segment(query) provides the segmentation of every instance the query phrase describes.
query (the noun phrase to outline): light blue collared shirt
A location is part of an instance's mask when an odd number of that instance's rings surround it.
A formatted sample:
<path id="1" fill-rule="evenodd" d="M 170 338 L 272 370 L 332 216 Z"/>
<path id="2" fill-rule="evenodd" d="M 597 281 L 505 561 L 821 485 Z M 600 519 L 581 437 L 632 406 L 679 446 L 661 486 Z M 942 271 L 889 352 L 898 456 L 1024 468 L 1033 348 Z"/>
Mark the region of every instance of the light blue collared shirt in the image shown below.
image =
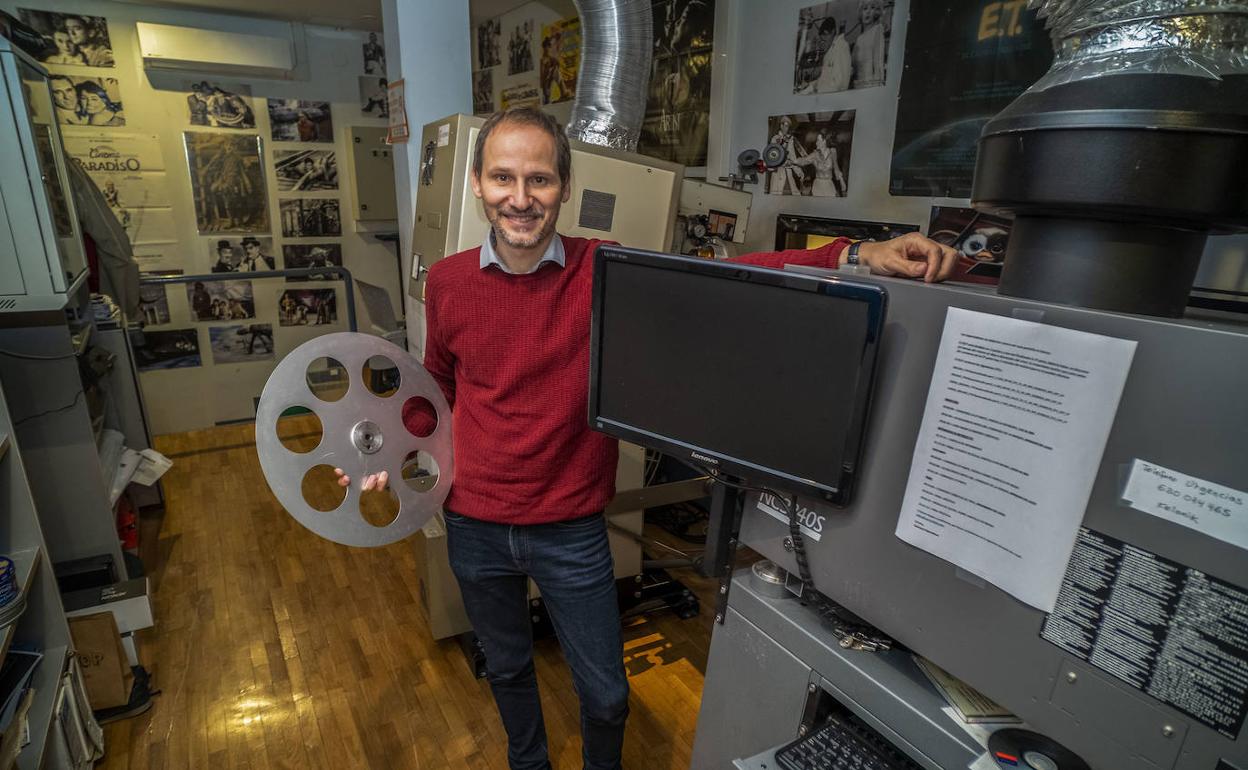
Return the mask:
<path id="1" fill-rule="evenodd" d="M 487 237 L 482 245 L 480 255 L 480 268 L 484 269 L 494 264 L 506 274 L 515 274 L 498 256 L 495 246 L 495 233 L 491 226 Z M 562 237 L 556 234 L 539 261 L 534 267 L 532 272 L 536 272 L 544 262 L 554 262 L 561 268 L 565 267 L 565 254 Z"/>

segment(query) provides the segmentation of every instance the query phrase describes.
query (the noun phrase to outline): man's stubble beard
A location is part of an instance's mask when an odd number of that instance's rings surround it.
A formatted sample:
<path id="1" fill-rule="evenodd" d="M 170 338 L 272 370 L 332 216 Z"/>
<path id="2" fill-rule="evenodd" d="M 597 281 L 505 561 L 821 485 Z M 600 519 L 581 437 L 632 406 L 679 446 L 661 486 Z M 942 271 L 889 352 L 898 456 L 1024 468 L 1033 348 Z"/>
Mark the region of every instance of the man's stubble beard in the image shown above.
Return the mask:
<path id="1" fill-rule="evenodd" d="M 530 239 L 517 240 L 510 237 L 500 223 L 504 216 L 496 210 L 491 216 L 487 215 L 496 237 L 511 248 L 528 249 L 535 247 L 555 231 L 556 219 L 552 218 Z"/>

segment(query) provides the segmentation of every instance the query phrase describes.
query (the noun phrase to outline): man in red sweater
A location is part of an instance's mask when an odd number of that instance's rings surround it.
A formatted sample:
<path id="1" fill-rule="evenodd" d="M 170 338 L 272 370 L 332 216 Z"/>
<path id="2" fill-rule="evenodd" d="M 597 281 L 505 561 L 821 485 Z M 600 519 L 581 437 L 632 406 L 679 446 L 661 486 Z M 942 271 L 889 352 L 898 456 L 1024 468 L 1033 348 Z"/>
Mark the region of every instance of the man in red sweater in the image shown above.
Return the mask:
<path id="1" fill-rule="evenodd" d="M 492 226 L 483 246 L 445 258 L 431 267 L 426 288 L 427 338 L 424 365 L 440 385 L 452 408 L 456 477 L 445 506 L 450 563 L 460 585 L 465 608 L 484 649 L 488 676 L 509 741 L 509 762 L 513 769 L 550 768 L 533 661 L 526 581 L 531 577 L 541 591 L 580 697 L 584 767 L 593 770 L 619 768 L 628 704 L 628 684 L 622 661 L 622 638 L 604 510 L 614 493 L 618 442 L 589 428 L 587 406 L 593 250 L 602 242 L 556 235 L 555 226 L 561 204 L 570 199 L 571 154 L 567 138 L 553 119 L 534 108 L 521 108 L 493 115 L 479 131 L 470 182 Z M 881 243 L 860 243 L 856 257 L 876 273 L 943 281 L 953 269 L 958 253 L 916 234 Z M 736 261 L 778 268 L 790 263 L 833 268 L 848 258 L 844 239 L 813 250 L 746 255 Z M 428 415 L 404 414 L 408 427 L 420 436 L 429 433 Z M 384 472 L 363 478 L 362 489 L 383 488 L 389 479 Z M 339 469 L 343 486 L 351 482 Z"/>

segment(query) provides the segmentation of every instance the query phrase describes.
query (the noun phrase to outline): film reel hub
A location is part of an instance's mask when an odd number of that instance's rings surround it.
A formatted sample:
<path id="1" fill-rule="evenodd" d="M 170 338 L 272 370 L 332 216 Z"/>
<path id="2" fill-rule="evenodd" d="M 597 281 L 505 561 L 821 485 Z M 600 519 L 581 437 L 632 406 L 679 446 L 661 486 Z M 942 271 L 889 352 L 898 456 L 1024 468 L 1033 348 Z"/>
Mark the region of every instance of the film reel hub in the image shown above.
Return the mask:
<path id="1" fill-rule="evenodd" d="M 380 426 L 370 420 L 362 420 L 353 427 L 351 433 L 351 441 L 359 451 L 366 454 L 374 454 L 381 450 L 384 443 L 384 436 Z"/>

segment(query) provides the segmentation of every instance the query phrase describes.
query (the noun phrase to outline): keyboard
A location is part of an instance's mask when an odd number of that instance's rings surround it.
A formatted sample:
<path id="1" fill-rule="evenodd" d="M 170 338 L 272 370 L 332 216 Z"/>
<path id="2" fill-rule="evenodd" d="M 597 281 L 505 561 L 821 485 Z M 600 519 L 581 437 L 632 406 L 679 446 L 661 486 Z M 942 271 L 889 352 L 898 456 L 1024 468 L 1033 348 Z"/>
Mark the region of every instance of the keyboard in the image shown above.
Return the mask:
<path id="1" fill-rule="evenodd" d="M 776 761 L 785 770 L 922 770 L 921 766 L 901 753 L 880 735 L 866 725 L 840 714 L 833 714 L 823 726 L 776 751 Z"/>

